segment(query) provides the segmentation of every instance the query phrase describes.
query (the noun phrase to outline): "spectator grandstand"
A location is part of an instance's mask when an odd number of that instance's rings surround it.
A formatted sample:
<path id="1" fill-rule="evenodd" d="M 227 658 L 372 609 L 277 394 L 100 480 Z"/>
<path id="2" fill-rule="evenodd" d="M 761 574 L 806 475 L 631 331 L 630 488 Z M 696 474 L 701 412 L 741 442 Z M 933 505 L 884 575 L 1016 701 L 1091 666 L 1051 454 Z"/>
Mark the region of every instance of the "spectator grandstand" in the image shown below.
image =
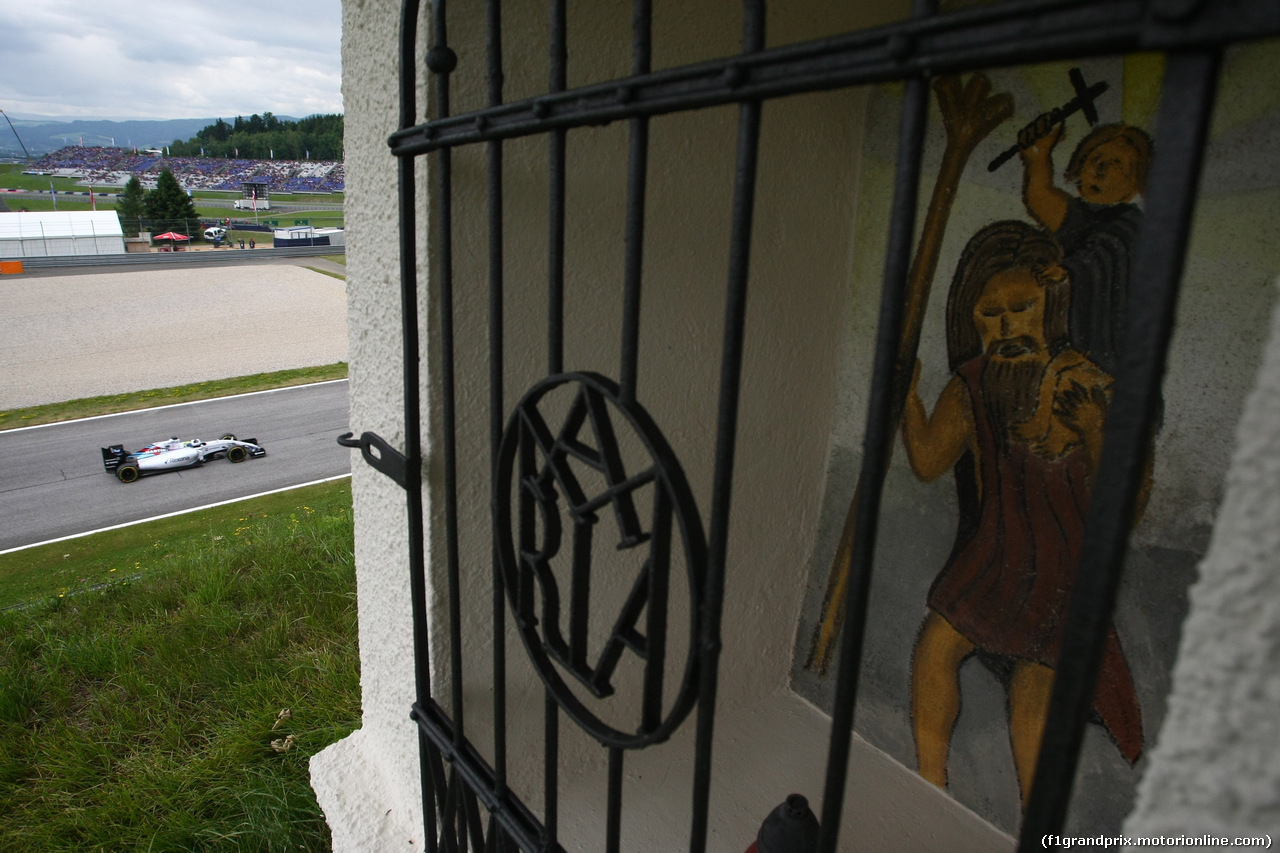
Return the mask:
<path id="1" fill-rule="evenodd" d="M 149 153 L 138 154 L 126 148 L 67 146 L 41 158 L 28 168 L 26 172 L 77 178 L 95 186 L 122 186 L 135 174 L 146 188 L 153 189 L 161 170 L 168 168 L 185 190 L 215 190 L 239 192 L 242 183 L 250 181 L 265 182 L 272 193 L 314 192 L 319 193 L 340 192 L 345 190 L 345 172 L 342 162 L 321 161 L 222 159 L 195 157 L 171 157 Z"/>

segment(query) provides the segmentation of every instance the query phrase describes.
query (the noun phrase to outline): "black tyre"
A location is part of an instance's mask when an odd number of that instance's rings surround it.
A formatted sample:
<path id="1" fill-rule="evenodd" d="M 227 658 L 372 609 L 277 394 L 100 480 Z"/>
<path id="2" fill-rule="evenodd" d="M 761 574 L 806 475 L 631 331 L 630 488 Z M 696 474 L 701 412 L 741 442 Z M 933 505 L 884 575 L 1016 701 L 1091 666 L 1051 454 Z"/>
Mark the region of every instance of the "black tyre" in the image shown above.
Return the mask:
<path id="1" fill-rule="evenodd" d="M 130 463 L 126 463 L 120 465 L 116 470 L 116 475 L 121 482 L 128 483 L 134 482 L 139 478 L 140 474 L 138 467 L 134 464 Z"/>
<path id="2" fill-rule="evenodd" d="M 244 447 L 234 446 L 227 450 L 227 459 L 233 463 L 238 463 L 244 461 L 248 455 L 247 451 Z"/>
<path id="3" fill-rule="evenodd" d="M 227 433 L 221 436 L 220 440 L 226 440 L 235 441 L 236 439 L 236 435 Z"/>

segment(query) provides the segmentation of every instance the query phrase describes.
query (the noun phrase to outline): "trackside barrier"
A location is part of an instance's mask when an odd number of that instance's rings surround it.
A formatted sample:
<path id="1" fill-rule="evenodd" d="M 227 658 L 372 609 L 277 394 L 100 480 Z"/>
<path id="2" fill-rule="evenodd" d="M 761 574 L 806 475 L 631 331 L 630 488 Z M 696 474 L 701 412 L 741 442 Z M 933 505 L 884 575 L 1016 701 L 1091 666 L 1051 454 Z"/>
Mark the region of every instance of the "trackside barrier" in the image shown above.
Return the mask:
<path id="1" fill-rule="evenodd" d="M 319 246 L 256 250 L 224 249 L 201 251 L 186 251 L 174 253 L 134 253 L 88 256 L 57 256 L 23 259 L 27 269 L 45 269 L 66 267 L 113 266 L 143 266 L 204 265 L 226 263 L 239 263 L 277 259 L 345 254 L 345 246 Z"/>

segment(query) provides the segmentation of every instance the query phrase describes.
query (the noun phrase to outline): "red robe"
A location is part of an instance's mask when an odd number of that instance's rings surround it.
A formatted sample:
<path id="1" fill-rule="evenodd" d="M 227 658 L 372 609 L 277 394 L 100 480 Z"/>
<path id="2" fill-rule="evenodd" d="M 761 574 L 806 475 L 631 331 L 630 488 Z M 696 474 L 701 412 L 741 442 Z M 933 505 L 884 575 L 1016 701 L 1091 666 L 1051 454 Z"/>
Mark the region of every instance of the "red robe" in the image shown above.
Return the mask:
<path id="1" fill-rule="evenodd" d="M 1034 662 L 1053 668 L 1057 665 L 1064 621 L 1078 565 L 1090 495 L 1087 457 L 1082 449 L 1054 462 L 1035 455 L 1024 443 L 1012 440 L 1002 452 L 982 401 L 980 383 L 986 356 L 978 356 L 957 369 L 969 391 L 976 430 L 982 494 L 976 531 L 967 540 L 957 542 L 947 563 L 933 583 L 928 598 L 929 605 L 981 651 Z M 1093 707 L 1130 764 L 1140 757 L 1143 741 L 1140 711 L 1127 663 L 1112 625 L 1108 634 Z"/>

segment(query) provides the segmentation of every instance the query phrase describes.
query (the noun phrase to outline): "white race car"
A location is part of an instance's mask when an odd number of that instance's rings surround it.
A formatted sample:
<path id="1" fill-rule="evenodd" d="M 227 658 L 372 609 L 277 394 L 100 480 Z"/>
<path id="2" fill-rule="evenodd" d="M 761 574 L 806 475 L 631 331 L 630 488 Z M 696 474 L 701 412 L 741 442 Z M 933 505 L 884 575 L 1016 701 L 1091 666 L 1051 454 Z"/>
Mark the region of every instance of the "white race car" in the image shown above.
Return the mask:
<path id="1" fill-rule="evenodd" d="M 120 481 L 127 483 L 135 482 L 141 475 L 200 465 L 209 460 L 224 457 L 234 463 L 266 455 L 266 450 L 257 443 L 257 439 L 239 440 L 233 434 L 227 434 L 215 441 L 204 441 L 196 439 L 184 441 L 174 437 L 169 440 L 152 444 L 131 453 L 126 453 L 120 444 L 101 449 L 105 470 L 116 475 Z"/>

